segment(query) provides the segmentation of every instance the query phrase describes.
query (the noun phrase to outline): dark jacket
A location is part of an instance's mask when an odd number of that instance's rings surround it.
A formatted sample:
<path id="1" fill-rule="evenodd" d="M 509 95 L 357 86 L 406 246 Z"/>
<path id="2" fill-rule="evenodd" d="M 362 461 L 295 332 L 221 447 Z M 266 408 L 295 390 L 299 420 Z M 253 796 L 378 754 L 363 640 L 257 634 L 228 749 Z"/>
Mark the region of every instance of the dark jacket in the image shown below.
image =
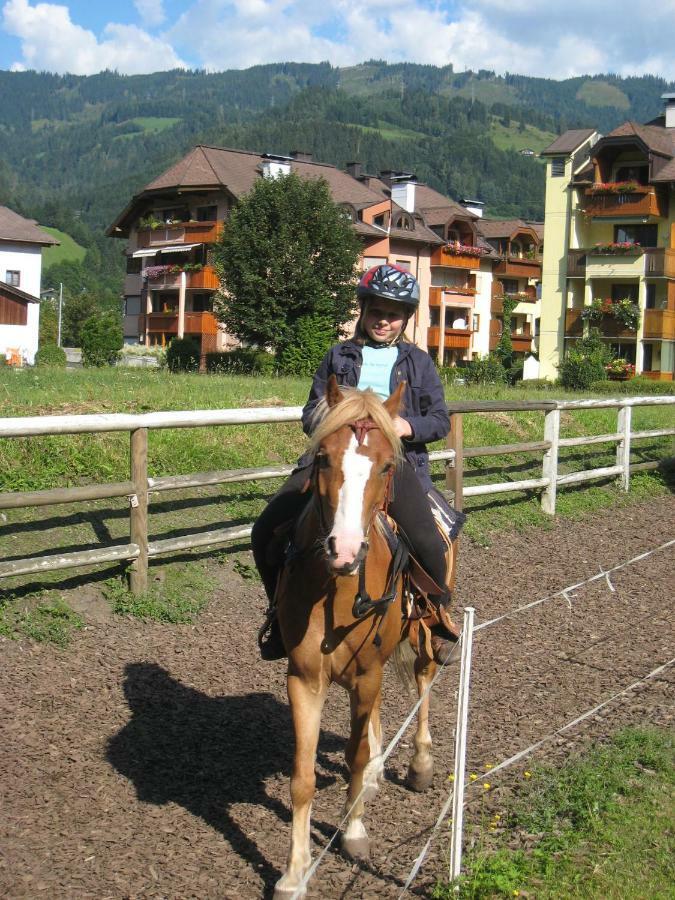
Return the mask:
<path id="1" fill-rule="evenodd" d="M 390 381 L 390 394 L 394 391 L 400 382 L 405 381 L 406 387 L 401 417 L 409 422 L 413 430 L 413 437 L 403 440 L 405 457 L 416 472 L 426 492 L 432 487 L 429 471 L 429 462 L 426 444 L 445 437 L 451 428 L 445 402 L 443 387 L 433 362 L 428 354 L 411 343 L 401 341 L 398 346 L 398 357 L 392 369 Z M 303 409 L 302 424 L 306 434 L 310 433 L 313 413 L 319 401 L 325 397 L 327 381 L 331 374 L 335 374 L 338 384 L 357 388 L 362 362 L 361 346 L 350 339 L 332 347 L 322 361 L 314 377 L 308 400 Z M 306 456 L 298 462 L 301 467 L 309 462 Z"/>

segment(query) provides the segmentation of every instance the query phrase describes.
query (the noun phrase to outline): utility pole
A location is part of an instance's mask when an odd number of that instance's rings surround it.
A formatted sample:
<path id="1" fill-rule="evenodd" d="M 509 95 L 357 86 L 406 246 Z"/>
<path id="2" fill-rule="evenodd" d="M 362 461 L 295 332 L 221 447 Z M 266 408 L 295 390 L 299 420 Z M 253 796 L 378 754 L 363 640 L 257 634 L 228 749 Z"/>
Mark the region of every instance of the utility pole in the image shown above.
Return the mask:
<path id="1" fill-rule="evenodd" d="M 63 284 L 59 282 L 59 295 L 58 318 L 57 347 L 61 347 L 62 325 L 62 316 L 63 294 Z"/>

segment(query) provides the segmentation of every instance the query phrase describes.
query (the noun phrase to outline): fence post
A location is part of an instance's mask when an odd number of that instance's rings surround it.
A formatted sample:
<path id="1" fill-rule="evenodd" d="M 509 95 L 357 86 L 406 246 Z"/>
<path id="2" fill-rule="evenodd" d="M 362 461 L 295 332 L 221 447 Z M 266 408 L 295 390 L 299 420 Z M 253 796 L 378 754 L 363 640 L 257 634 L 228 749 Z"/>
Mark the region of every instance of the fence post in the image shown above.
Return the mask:
<path id="1" fill-rule="evenodd" d="M 446 447 L 455 451 L 454 460 L 446 462 L 446 490 L 452 493 L 452 506 L 459 511 L 463 511 L 463 414 L 454 412 L 450 416 L 450 431 L 446 440 Z"/>
<path id="2" fill-rule="evenodd" d="M 451 880 L 459 878 L 461 869 L 463 826 L 464 792 L 468 722 L 469 695 L 474 619 L 475 608 L 466 606 L 461 637 L 461 663 L 458 693 L 457 720 L 455 738 L 455 750 L 452 807 L 452 822 L 450 856 Z"/>
<path id="3" fill-rule="evenodd" d="M 130 589 L 135 594 L 142 594 L 147 590 L 148 578 L 148 493 L 147 462 L 148 428 L 138 428 L 131 432 L 130 446 L 131 464 L 131 478 L 134 492 L 131 496 L 130 517 L 130 540 L 139 546 L 140 554 L 132 563 L 130 570 Z"/>
<path id="4" fill-rule="evenodd" d="M 541 500 L 542 511 L 550 515 L 555 515 L 557 486 L 560 421 L 560 409 L 556 408 L 545 412 L 544 435 L 544 440 L 549 441 L 551 446 L 544 452 L 542 478 L 549 478 L 549 483 L 544 489 Z"/>
<path id="5" fill-rule="evenodd" d="M 622 405 L 618 412 L 617 431 L 621 436 L 621 440 L 617 443 L 616 464 L 622 467 L 622 472 L 620 476 L 621 481 L 621 485 L 624 491 L 629 491 L 630 487 L 630 461 L 631 439 L 632 411 L 632 406 L 628 405 Z"/>

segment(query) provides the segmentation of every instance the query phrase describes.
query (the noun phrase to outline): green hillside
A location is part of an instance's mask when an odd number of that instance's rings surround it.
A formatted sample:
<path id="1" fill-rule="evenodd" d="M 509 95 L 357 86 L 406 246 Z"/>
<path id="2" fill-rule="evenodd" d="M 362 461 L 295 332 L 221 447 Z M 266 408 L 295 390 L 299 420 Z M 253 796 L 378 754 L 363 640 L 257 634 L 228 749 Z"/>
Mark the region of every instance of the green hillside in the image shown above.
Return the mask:
<path id="1" fill-rule="evenodd" d="M 54 227 L 40 225 L 41 230 L 47 232 L 61 242 L 58 246 L 44 248 L 42 254 L 42 264 L 44 269 L 54 264 L 68 261 L 81 262 L 85 259 L 86 249 L 80 245 L 68 234 Z"/>
<path id="2" fill-rule="evenodd" d="M 553 132 L 540 130 L 534 126 L 511 122 L 508 126 L 504 124 L 502 119 L 493 116 L 489 129 L 489 137 L 499 149 L 506 150 L 513 150 L 532 149 L 535 153 L 539 153 L 553 142 L 556 136 Z"/>

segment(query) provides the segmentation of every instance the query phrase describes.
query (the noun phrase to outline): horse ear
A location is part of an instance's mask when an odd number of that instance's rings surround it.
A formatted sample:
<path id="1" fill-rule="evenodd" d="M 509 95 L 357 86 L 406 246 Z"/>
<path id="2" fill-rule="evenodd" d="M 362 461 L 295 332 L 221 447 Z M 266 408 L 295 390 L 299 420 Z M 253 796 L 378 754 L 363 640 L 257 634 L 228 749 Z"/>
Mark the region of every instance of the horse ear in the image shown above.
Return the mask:
<path id="1" fill-rule="evenodd" d="M 342 401 L 343 397 L 339 389 L 336 377 L 333 373 L 328 378 L 326 393 L 326 400 L 329 407 L 332 408 Z"/>
<path id="2" fill-rule="evenodd" d="M 392 395 L 383 404 L 389 415 L 393 418 L 397 416 L 400 411 L 403 401 L 404 394 L 406 387 L 406 382 L 402 381 Z"/>

